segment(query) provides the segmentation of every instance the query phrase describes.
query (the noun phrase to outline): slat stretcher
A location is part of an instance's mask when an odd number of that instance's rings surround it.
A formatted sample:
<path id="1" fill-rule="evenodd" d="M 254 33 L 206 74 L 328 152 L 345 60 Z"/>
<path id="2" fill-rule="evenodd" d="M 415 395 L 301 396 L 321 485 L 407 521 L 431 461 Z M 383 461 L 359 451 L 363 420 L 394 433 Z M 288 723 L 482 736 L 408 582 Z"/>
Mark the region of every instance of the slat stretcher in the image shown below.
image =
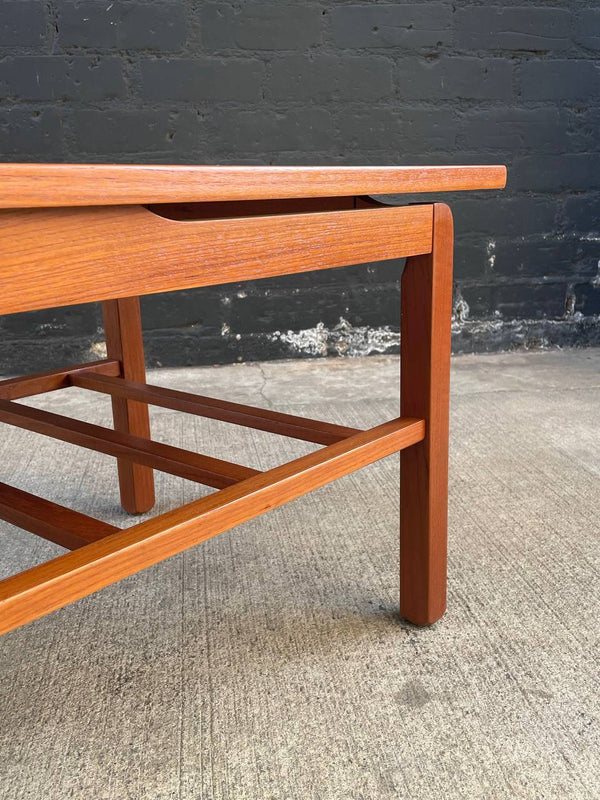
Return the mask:
<path id="1" fill-rule="evenodd" d="M 31 377 L 28 388 L 33 395 L 42 386 L 61 388 L 72 385 L 250 427 L 326 445 L 316 451 L 263 473 L 255 470 L 30 407 L 10 400 L 0 400 L 0 421 L 118 457 L 122 457 L 212 486 L 225 488 L 179 508 L 122 530 L 5 484 L 0 484 L 0 517 L 73 551 L 0 582 L 0 634 L 8 631 L 268 511 L 351 472 L 425 439 L 425 421 L 414 418 L 399 418 L 364 431 L 125 380 L 110 374 L 114 370 L 109 359 L 86 368 L 82 366 Z M 27 387 L 20 378 L 0 383 L 1 396 L 26 396 Z"/>

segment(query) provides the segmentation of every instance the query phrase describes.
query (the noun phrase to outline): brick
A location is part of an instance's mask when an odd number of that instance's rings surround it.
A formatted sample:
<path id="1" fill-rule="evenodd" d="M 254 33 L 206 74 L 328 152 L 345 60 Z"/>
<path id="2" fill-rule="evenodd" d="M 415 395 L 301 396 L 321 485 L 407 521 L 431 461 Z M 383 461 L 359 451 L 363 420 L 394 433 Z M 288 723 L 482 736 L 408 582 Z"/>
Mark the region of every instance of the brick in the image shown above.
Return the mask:
<path id="1" fill-rule="evenodd" d="M 600 9 L 593 9 L 589 8 L 582 11 L 577 24 L 575 38 L 576 43 L 590 50 L 600 50 Z"/>
<path id="2" fill-rule="evenodd" d="M 352 5 L 335 7 L 332 11 L 332 28 L 334 43 L 341 48 L 434 47 L 449 43 L 451 39 L 452 21 L 452 11 L 449 6 L 436 3 L 425 4 L 402 4 Z"/>
<path id="3" fill-rule="evenodd" d="M 565 60 L 551 60 L 546 59 L 525 62 L 521 68 L 522 93 L 525 100 L 587 100 L 600 97 L 600 65 L 590 60 L 575 59 Z"/>
<path id="4" fill-rule="evenodd" d="M 562 152 L 569 148 L 569 139 L 565 114 L 562 110 L 551 108 L 531 109 L 508 108 L 504 109 L 488 109 L 465 114 L 462 118 L 460 143 L 463 148 L 476 150 L 486 148 L 511 154 L 525 150 L 557 152 Z"/>
<path id="5" fill-rule="evenodd" d="M 8 0 L 3 0 L 0 4 L 0 47 L 33 47 L 40 46 L 43 42 L 46 30 L 46 24 L 44 3 L 39 0 L 19 0 L 15 2 Z"/>
<path id="6" fill-rule="evenodd" d="M 433 59 L 416 58 L 402 60 L 397 67 L 396 76 L 398 95 L 402 98 L 418 99 L 428 101 L 440 99 L 456 100 L 461 99 L 508 100 L 512 98 L 512 85 L 513 67 L 511 63 L 501 58 L 442 57 Z"/>
<path id="7" fill-rule="evenodd" d="M 487 238 L 481 238 L 476 241 L 463 239 L 456 242 L 454 258 L 454 273 L 456 281 L 467 280 L 475 280 L 479 281 L 484 280 L 490 271 L 490 259 L 495 259 L 495 250 L 488 250 L 489 241 L 496 242 L 492 237 Z"/>
<path id="8" fill-rule="evenodd" d="M 193 329 L 189 330 L 167 331 L 151 331 L 144 338 L 146 364 L 151 367 L 174 366 L 189 366 L 199 363 L 200 358 L 207 358 L 206 364 L 225 363 L 230 363 L 235 360 L 223 349 L 224 343 L 220 337 L 214 336 L 210 338 L 206 337 L 195 336 Z"/>
<path id="9" fill-rule="evenodd" d="M 255 101 L 260 99 L 262 81 L 265 69 L 264 65 L 260 60 L 242 59 L 233 59 L 229 60 L 204 58 L 195 60 L 183 59 L 159 59 L 143 61 L 141 65 L 142 85 L 141 91 L 143 98 L 153 100 L 186 101 L 222 100 Z"/>
<path id="10" fill-rule="evenodd" d="M 466 193 L 458 195 L 451 203 L 456 232 L 456 238 L 459 243 L 464 236 L 475 235 L 479 236 L 483 234 L 489 237 L 512 236 L 515 231 L 526 230 L 528 235 L 541 233 L 554 229 L 558 210 L 561 206 L 560 201 L 551 198 L 518 196 L 506 198 L 494 192 L 482 197 L 474 197 Z"/>
<path id="11" fill-rule="evenodd" d="M 586 194 L 570 198 L 564 203 L 563 216 L 565 229 L 570 232 L 580 232 L 600 237 L 600 195 L 592 196 Z"/>
<path id="12" fill-rule="evenodd" d="M 309 108 L 289 111 L 285 113 L 257 110 L 248 111 L 228 110 L 215 111 L 210 115 L 207 123 L 217 152 L 222 152 L 230 158 L 232 153 L 240 154 L 255 153 L 264 154 L 267 149 L 271 160 L 273 153 L 283 151 L 310 151 L 309 161 L 316 161 L 313 154 L 316 148 L 325 148 L 333 146 L 338 139 L 334 118 L 327 110 L 320 108 Z"/>
<path id="13" fill-rule="evenodd" d="M 498 49 L 538 51 L 554 51 L 568 48 L 570 43 L 571 12 L 567 9 L 540 7 L 527 7 L 487 6 L 465 6 L 457 8 L 455 18 L 457 34 L 457 43 L 459 47 L 473 50 Z"/>
<path id="14" fill-rule="evenodd" d="M 403 125 L 403 139 L 398 143 L 399 149 L 426 152 L 433 150 L 440 150 L 451 151 L 456 147 L 458 127 L 458 118 L 455 110 L 450 108 L 440 109 L 428 109 L 404 107 L 398 112 Z"/>
<path id="15" fill-rule="evenodd" d="M 256 50 L 303 50 L 320 42 L 323 15 L 320 7 L 312 3 L 250 3 L 238 8 L 223 4 L 205 4 L 201 11 L 201 35 L 205 47 L 214 50 L 229 48 L 236 48 Z"/>
<path id="16" fill-rule="evenodd" d="M 404 152 L 408 149 L 426 152 L 443 149 L 449 150 L 455 147 L 457 133 L 456 112 L 452 109 L 429 109 L 404 107 L 401 111 L 390 108 L 374 108 L 368 111 L 343 110 L 336 114 L 336 121 L 346 148 L 355 148 L 361 150 L 383 150 L 394 153 L 400 151 Z"/>
<path id="17" fill-rule="evenodd" d="M 244 335 L 250 333 L 303 328 L 311 328 L 321 323 L 328 327 L 336 325 L 345 308 L 345 300 L 336 289 L 325 287 L 305 287 L 294 293 L 289 292 L 284 282 L 278 289 L 260 287 L 251 292 L 233 293 L 231 306 L 227 310 L 227 320 L 233 333 Z M 300 304 L 306 311 L 301 315 L 297 314 Z"/>
<path id="18" fill-rule="evenodd" d="M 461 286 L 455 297 L 455 306 L 458 299 L 462 300 L 467 304 L 468 310 L 466 317 L 457 321 L 462 322 L 466 320 L 481 319 L 489 319 L 494 317 L 493 288 L 487 285 L 477 285 L 475 286 Z"/>
<path id="19" fill-rule="evenodd" d="M 0 110 L 0 152 L 6 155 L 16 156 L 31 155 L 37 157 L 60 156 L 62 147 L 62 126 L 58 111 L 51 109 L 33 110 L 18 108 Z"/>
<path id="20" fill-rule="evenodd" d="M 554 283 L 511 283 L 461 287 L 461 296 L 469 308 L 468 320 L 479 319 L 497 319 L 501 318 L 505 320 L 528 319 L 560 318 L 564 316 L 566 291 L 564 281 Z"/>
<path id="21" fill-rule="evenodd" d="M 352 57 L 344 58 L 320 55 L 313 58 L 294 56 L 275 58 L 271 63 L 271 74 L 267 82 L 267 97 L 277 100 L 312 100 L 322 102 L 345 100 L 377 100 L 390 97 L 392 93 L 392 79 L 391 66 L 387 59 L 374 57 Z"/>
<path id="22" fill-rule="evenodd" d="M 78 153 L 137 153 L 145 151 L 171 150 L 172 125 L 168 111 L 126 110 L 102 110 L 77 109 L 72 112 L 70 126 L 76 141 Z"/>
<path id="23" fill-rule="evenodd" d="M 229 305 L 225 305 L 222 301 L 224 294 L 220 287 L 204 287 L 195 289 L 151 295 L 142 298 L 142 313 L 144 330 L 159 330 L 189 326 L 199 329 L 201 333 L 220 333 L 224 318 L 228 311 Z"/>
<path id="24" fill-rule="evenodd" d="M 379 327 L 386 324 L 399 325 L 400 307 L 399 284 L 381 284 L 374 286 L 356 284 L 343 289 L 333 286 L 308 285 L 294 292 L 290 292 L 286 282 L 262 281 L 252 289 L 232 293 L 231 303 L 224 311 L 224 316 L 233 333 L 243 334 L 315 327 L 320 323 L 330 328 L 338 324 L 341 316 L 354 325 Z M 370 302 L 365 302 L 367 295 Z"/>
<path id="25" fill-rule="evenodd" d="M 167 141 L 169 145 L 169 149 L 178 154 L 183 154 L 187 161 L 197 162 L 197 158 L 194 154 L 199 150 L 203 153 L 202 158 L 206 160 L 209 151 L 210 143 L 206 141 L 206 121 L 204 112 L 187 108 L 176 112 L 171 111 L 169 118 L 170 125 L 167 134 Z"/>
<path id="26" fill-rule="evenodd" d="M 272 281 L 272 288 L 278 290 L 284 287 L 289 291 L 308 289 L 315 285 L 315 277 L 318 277 L 320 288 L 333 287 L 338 292 L 351 291 L 354 286 L 367 286 L 376 287 L 377 285 L 395 283 L 400 280 L 404 263 L 402 259 L 391 259 L 379 262 L 372 262 L 344 267 L 343 269 L 334 268 L 321 271 L 317 274 L 309 272 L 292 274 L 277 278 Z M 267 281 L 270 288 L 271 281 Z"/>
<path id="27" fill-rule="evenodd" d="M 597 274 L 598 246 L 595 242 L 580 241 L 576 239 L 558 239 L 553 233 L 540 238 L 523 241 L 506 239 L 497 241 L 494 274 L 507 277 L 520 276 L 533 276 L 537 277 L 556 276 L 567 276 L 571 274 L 588 275 L 593 276 Z"/>
<path id="28" fill-rule="evenodd" d="M 100 319 L 97 313 L 97 306 L 93 304 L 85 304 L 9 315 L 2 318 L 2 332 L 17 337 L 22 337 L 27 335 L 34 336 L 38 339 L 59 338 L 76 331 L 79 335 L 91 333 L 95 333 L 100 323 Z"/>
<path id="29" fill-rule="evenodd" d="M 574 154 L 568 153 L 563 155 L 531 155 L 515 158 L 512 163 L 508 172 L 508 187 L 514 190 L 528 190 L 540 192 L 582 191 L 600 188 L 600 154 Z"/>
<path id="30" fill-rule="evenodd" d="M 583 103 L 568 109 L 566 108 L 561 109 L 562 122 L 567 132 L 569 144 L 567 152 L 598 152 L 600 148 L 600 107 L 587 109 Z"/>
<path id="31" fill-rule="evenodd" d="M 59 7 L 58 41 L 60 46 L 65 47 L 73 46 L 95 48 L 152 49 L 167 51 L 175 51 L 181 49 L 186 39 L 186 23 L 184 6 L 180 3 L 91 2 L 63 2 Z"/>
<path id="32" fill-rule="evenodd" d="M 561 318 L 565 312 L 565 303 L 566 293 L 564 283 L 535 284 L 526 285 L 513 283 L 505 284 L 494 287 L 493 296 L 493 302 L 494 310 L 502 317 L 506 319 L 528 319 Z"/>
<path id="33" fill-rule="evenodd" d="M 74 332 L 63 338 L 49 338 L 43 339 L 38 337 L 25 339 L 21 338 L 11 338 L 9 348 L 5 347 L 0 355 L 0 374 L 21 374 L 25 364 L 28 372 L 34 373 L 47 370 L 54 367 L 61 367 L 68 364 L 75 364 L 90 361 L 90 347 L 96 337 L 92 334 L 84 335 Z"/>
<path id="34" fill-rule="evenodd" d="M 404 128 L 402 119 L 393 108 L 387 107 L 361 111 L 343 109 L 335 113 L 335 124 L 344 140 L 344 147 L 348 150 L 356 149 L 362 152 L 366 150 L 378 150 L 385 148 L 397 146 L 404 136 Z"/>
<path id="35" fill-rule="evenodd" d="M 572 288 L 572 292 L 575 297 L 575 311 L 581 313 L 585 316 L 600 315 L 600 284 L 597 279 L 593 279 L 587 282 L 575 284 Z"/>
<path id="36" fill-rule="evenodd" d="M 43 56 L 24 56 L 7 59 L 0 63 L 0 84 L 3 94 L 26 100 L 41 101 L 80 100 L 93 101 L 124 97 L 126 92 L 120 60 L 112 57 L 97 59 L 85 57 Z"/>

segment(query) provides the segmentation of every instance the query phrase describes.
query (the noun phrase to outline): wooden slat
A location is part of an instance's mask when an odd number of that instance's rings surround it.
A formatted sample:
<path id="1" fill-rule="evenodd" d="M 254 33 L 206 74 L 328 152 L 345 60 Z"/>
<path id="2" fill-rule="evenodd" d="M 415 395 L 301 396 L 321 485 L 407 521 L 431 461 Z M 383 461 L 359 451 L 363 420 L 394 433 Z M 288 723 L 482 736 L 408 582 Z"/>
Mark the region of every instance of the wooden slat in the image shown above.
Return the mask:
<path id="1" fill-rule="evenodd" d="M 55 543 L 70 550 L 76 549 L 120 530 L 113 526 L 6 484 L 0 482 L 0 518 L 10 523 Z"/>
<path id="2" fill-rule="evenodd" d="M 124 457 L 168 473 L 217 488 L 222 488 L 257 474 L 257 470 L 191 452 L 175 447 L 77 420 L 9 401 L 0 400 L 0 421 L 66 442 L 117 457 Z"/>
<path id="3" fill-rule="evenodd" d="M 231 282 L 395 258 L 430 252 L 432 235 L 432 205 L 412 206 L 194 221 L 178 221 L 161 217 L 141 206 L 0 211 L 0 314 Z"/>
<path id="4" fill-rule="evenodd" d="M 503 188 L 506 181 L 506 167 L 499 165 L 452 166 L 305 167 L 201 166 L 79 164 L 1 164 L 0 169 L 0 208 L 100 205 L 293 198 L 371 194 L 385 194 Z"/>
<path id="5" fill-rule="evenodd" d="M 71 385 L 69 379 L 71 375 L 84 374 L 100 374 L 113 377 L 120 375 L 120 363 L 116 360 L 105 359 L 97 361 L 25 376 L 8 379 L 0 381 L 0 399 L 14 400 L 64 388 Z"/>
<path id="6" fill-rule="evenodd" d="M 327 445 L 344 439 L 357 433 L 358 429 L 341 426 L 213 398 L 206 397 L 152 385 L 131 381 L 116 377 L 88 375 L 76 375 L 72 377 L 72 385 L 127 399 L 140 401 L 150 404 L 248 427 L 307 441 Z"/>
<path id="7" fill-rule="evenodd" d="M 406 418 L 393 420 L 317 451 L 135 526 L 0 582 L 0 633 L 3 633 L 132 574 L 317 488 L 366 465 L 423 440 L 425 433 L 424 421 Z"/>

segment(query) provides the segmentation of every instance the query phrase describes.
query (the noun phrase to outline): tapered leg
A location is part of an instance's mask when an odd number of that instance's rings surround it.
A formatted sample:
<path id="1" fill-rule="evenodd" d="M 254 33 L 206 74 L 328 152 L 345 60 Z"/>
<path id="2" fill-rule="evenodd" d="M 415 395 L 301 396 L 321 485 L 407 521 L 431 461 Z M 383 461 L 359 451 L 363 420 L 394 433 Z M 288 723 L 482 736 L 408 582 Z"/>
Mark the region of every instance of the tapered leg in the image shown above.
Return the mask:
<path id="1" fill-rule="evenodd" d="M 401 455 L 400 604 L 401 616 L 418 625 L 430 625 L 444 614 L 446 601 L 448 465 L 449 389 L 451 337 L 453 234 L 452 214 L 445 204 L 434 204 L 433 240 L 432 253 L 407 259 L 401 286 L 402 311 L 401 324 L 401 415 L 426 419 L 426 437 L 423 442 L 403 450 Z"/>
<path id="2" fill-rule="evenodd" d="M 103 302 L 103 310 L 107 352 L 107 357 L 121 361 L 121 376 L 127 379 L 139 382 L 145 382 L 145 368 L 139 297 L 131 297 Z M 155 502 L 153 470 L 124 458 L 118 458 L 118 470 L 122 507 L 130 513 L 142 513 L 152 508 Z M 115 397 L 112 401 L 114 425 L 115 430 L 150 439 L 150 428 L 147 404 Z"/>

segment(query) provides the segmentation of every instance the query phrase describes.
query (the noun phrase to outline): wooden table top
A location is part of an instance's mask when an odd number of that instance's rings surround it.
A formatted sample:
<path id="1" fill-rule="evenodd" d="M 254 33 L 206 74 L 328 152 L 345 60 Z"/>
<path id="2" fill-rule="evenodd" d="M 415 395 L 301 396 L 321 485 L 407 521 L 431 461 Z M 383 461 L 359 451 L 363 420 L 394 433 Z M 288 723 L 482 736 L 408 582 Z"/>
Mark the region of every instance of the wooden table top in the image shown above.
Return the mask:
<path id="1" fill-rule="evenodd" d="M 251 200 L 433 192 L 504 188 L 506 181 L 506 169 L 503 165 L 449 166 L 298 167 L 294 166 L 209 166 L 5 163 L 0 165 L 0 208 L 24 208 L 47 207 Z"/>

